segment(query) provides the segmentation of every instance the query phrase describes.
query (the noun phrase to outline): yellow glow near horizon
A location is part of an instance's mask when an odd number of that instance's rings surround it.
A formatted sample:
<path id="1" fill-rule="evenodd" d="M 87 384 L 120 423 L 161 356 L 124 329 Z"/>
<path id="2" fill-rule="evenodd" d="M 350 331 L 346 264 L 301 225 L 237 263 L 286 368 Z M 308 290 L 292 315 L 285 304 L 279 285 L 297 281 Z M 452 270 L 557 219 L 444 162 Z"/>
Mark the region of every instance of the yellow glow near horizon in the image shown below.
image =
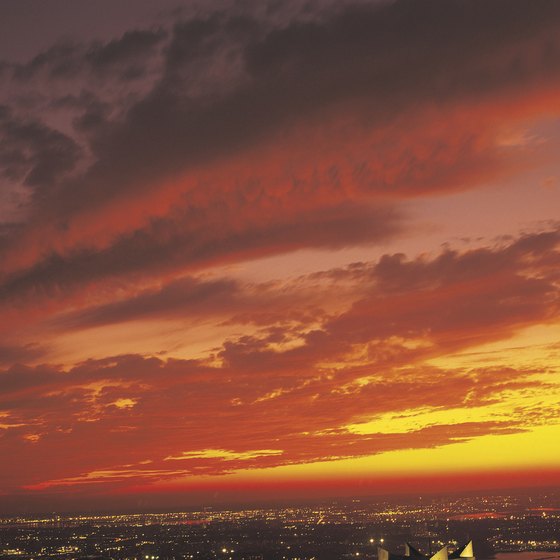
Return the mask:
<path id="1" fill-rule="evenodd" d="M 388 478 L 398 476 L 447 475 L 497 471 L 506 473 L 512 471 L 538 467 L 543 469 L 552 468 L 560 468 L 560 448 L 556 443 L 560 438 L 560 423 L 548 426 L 543 426 L 520 433 L 501 435 L 485 435 L 466 441 L 444 445 L 435 448 L 396 450 L 369 456 L 258 469 L 241 469 L 218 478 L 221 483 L 281 482 L 303 480 L 351 480 L 381 477 Z M 216 476 L 203 475 L 195 477 L 179 478 L 172 481 L 172 485 L 191 484 L 197 481 L 216 481 Z M 170 481 L 166 481 L 161 484 L 165 487 Z M 156 481 L 154 487 L 160 486 Z"/>
<path id="2" fill-rule="evenodd" d="M 371 419 L 339 428 L 358 435 L 379 434 L 405 434 L 440 426 L 448 426 L 451 440 L 454 428 L 466 423 L 481 424 L 483 434 L 461 438 L 461 431 L 457 428 L 457 441 L 435 447 L 400 449 L 370 455 L 272 467 L 243 469 L 218 477 L 222 483 L 281 482 L 304 480 L 344 480 L 402 476 L 447 475 L 489 472 L 509 472 L 536 469 L 560 469 L 560 422 L 555 411 L 560 410 L 560 379 L 555 358 L 559 354 L 560 324 L 552 324 L 524 329 L 509 339 L 482 345 L 465 351 L 428 360 L 427 364 L 449 371 L 463 372 L 468 375 L 476 375 L 478 367 L 504 368 L 504 373 L 510 368 L 519 369 L 521 385 L 509 384 L 505 375 L 503 389 L 493 393 L 493 400 L 477 402 L 476 398 L 467 399 L 472 405 L 450 403 L 449 408 L 432 408 L 424 406 L 400 412 L 372 415 Z M 520 430 L 516 433 L 484 433 L 485 422 L 501 422 L 503 429 Z M 199 477 L 174 480 L 176 484 L 216 480 L 216 476 L 204 475 Z M 488 425 L 487 432 L 493 429 Z"/>

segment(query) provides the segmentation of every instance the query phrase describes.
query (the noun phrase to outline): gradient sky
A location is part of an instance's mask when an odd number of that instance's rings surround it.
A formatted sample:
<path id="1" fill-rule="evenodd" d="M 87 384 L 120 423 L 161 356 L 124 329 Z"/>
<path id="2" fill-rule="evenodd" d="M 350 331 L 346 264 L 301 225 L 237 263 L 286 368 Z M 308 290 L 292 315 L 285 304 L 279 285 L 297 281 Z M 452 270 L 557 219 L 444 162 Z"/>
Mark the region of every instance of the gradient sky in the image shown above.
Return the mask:
<path id="1" fill-rule="evenodd" d="M 231 499 L 560 484 L 560 107 L 560 3 L 556 0 L 462 0 L 193 2 L 137 0 L 0 0 L 0 510 L 175 505 Z"/>

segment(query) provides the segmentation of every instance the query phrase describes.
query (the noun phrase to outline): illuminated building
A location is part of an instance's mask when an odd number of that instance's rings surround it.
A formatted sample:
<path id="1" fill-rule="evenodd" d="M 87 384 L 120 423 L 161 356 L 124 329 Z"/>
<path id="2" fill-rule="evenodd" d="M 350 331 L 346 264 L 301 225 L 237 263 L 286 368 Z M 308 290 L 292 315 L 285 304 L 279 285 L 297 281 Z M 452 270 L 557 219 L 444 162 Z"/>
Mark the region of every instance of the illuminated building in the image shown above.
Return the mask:
<path id="1" fill-rule="evenodd" d="M 432 555 L 425 555 L 408 543 L 405 543 L 405 554 L 401 555 L 395 554 L 381 547 L 378 547 L 378 560 L 409 560 L 413 559 L 424 560 L 475 560 L 473 549 L 473 545 L 472 540 L 450 553 L 448 552 L 448 548 L 446 545 Z"/>

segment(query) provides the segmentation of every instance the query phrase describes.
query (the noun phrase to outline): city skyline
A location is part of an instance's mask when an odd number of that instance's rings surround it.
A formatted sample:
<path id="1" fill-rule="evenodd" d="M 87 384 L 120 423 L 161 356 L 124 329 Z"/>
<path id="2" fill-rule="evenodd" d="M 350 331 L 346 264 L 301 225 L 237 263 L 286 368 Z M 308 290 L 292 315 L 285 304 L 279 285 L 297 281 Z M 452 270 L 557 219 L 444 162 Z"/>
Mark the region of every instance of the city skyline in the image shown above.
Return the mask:
<path id="1" fill-rule="evenodd" d="M 85 509 L 202 503 L 507 488 L 557 487 L 560 482 L 560 169 L 560 3 L 555 0 L 188 1 L 184 0 L 7 0 L 0 7 L 0 511 L 66 509 L 82 503 Z"/>
<path id="2" fill-rule="evenodd" d="M 407 558 L 456 558 L 510 560 L 556 560 L 559 556 L 557 531 L 559 516 L 558 491 L 536 491 L 530 497 L 519 492 L 490 495 L 465 495 L 410 499 L 394 498 L 324 500 L 311 504 L 272 505 L 220 509 L 208 507 L 173 512 L 83 513 L 0 516 L 0 558 L 58 558 L 62 560 L 108 556 L 116 560 L 170 560 L 174 558 L 208 560 L 224 559 L 229 560 L 335 560 L 354 558 L 403 560 Z"/>

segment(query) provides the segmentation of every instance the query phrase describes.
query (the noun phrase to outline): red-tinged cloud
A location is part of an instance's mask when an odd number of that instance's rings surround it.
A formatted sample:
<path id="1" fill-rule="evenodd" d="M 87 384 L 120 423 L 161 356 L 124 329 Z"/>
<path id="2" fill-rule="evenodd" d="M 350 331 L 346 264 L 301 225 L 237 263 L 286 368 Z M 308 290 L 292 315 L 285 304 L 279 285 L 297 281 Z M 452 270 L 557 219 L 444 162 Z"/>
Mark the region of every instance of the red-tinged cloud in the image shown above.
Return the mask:
<path id="1" fill-rule="evenodd" d="M 135 355 L 88 361 L 65 370 L 56 366 L 12 367 L 1 374 L 0 402 L 3 451 L 21 460 L 18 470 L 6 462 L 0 468 L 5 492 L 25 487 L 30 491 L 80 487 L 124 488 L 141 482 L 150 484 L 195 475 L 219 476 L 241 469 L 259 469 L 359 457 L 412 448 L 432 448 L 488 435 L 519 433 L 555 419 L 559 403 L 543 406 L 533 401 L 516 401 L 505 415 L 448 423 L 440 421 L 394 431 L 381 425 L 370 433 L 348 429 L 388 414 L 394 418 L 451 408 L 489 407 L 514 394 L 543 395 L 557 389 L 542 366 L 518 368 L 514 365 L 438 368 L 425 361 L 506 338 L 523 328 L 552 321 L 558 314 L 558 231 L 524 236 L 505 244 L 462 252 L 446 250 L 441 255 L 410 260 L 401 255 L 385 256 L 375 263 L 361 263 L 288 281 L 294 307 L 298 305 L 298 289 L 304 294 L 317 291 L 321 299 L 341 285 L 356 298 L 343 311 L 290 316 L 285 284 L 279 282 L 261 286 L 222 280 L 184 280 L 124 301 L 88 309 L 63 318 L 56 327 L 60 329 L 188 315 L 205 315 L 234 321 L 241 308 L 266 309 L 269 324 L 258 323 L 259 331 L 225 340 L 220 348 L 197 360 L 151 358 Z"/>
<path id="2" fill-rule="evenodd" d="M 263 374 L 260 379 L 230 368 L 210 369 L 187 362 L 148 360 L 137 357 L 122 357 L 107 363 L 87 363 L 68 372 L 36 370 L 8 372 L 4 390 L 1 397 L 2 407 L 10 415 L 3 421 L 14 426 L 5 430 L 2 446 L 23 460 L 17 472 L 7 462 L 1 467 L 5 488 L 13 490 L 16 485 L 41 484 L 45 487 L 56 485 L 55 480 L 82 478 L 84 472 L 113 470 L 118 475 L 126 464 L 147 472 L 137 476 L 154 479 L 153 468 L 159 469 L 157 479 L 175 477 L 179 474 L 219 474 L 239 468 L 253 468 L 366 455 L 412 447 L 431 447 L 489 433 L 510 433 L 524 428 L 522 416 L 502 422 L 467 422 L 451 426 L 439 425 L 404 433 L 361 435 L 331 427 L 355 420 L 357 414 L 406 411 L 421 397 L 424 406 L 438 408 L 446 405 L 454 395 L 467 395 L 476 389 L 476 397 L 483 401 L 485 390 L 491 396 L 513 387 L 533 387 L 529 371 L 447 372 L 432 370 L 384 382 L 383 394 L 376 383 L 351 392 L 332 392 L 332 383 L 314 381 L 314 391 L 322 391 L 323 398 L 315 398 L 303 387 L 276 399 L 258 400 L 258 393 L 272 388 L 279 380 Z M 242 404 L 235 399 L 241 390 L 255 401 Z M 204 452 L 205 450 L 231 450 L 226 454 Z M 95 447 L 89 443 L 94 439 L 99 443 Z"/>
<path id="3" fill-rule="evenodd" d="M 259 28 L 256 21 L 231 21 L 223 16 L 176 25 L 166 49 L 159 81 L 140 99 L 102 124 L 86 138 L 93 159 L 87 170 L 51 187 L 29 209 L 29 221 L 17 228 L 5 244 L 3 283 L 12 286 L 37 272 L 64 286 L 68 276 L 55 270 L 59 260 L 80 271 L 82 260 L 99 258 L 98 274 L 120 275 L 126 267 L 142 267 L 144 251 L 138 244 L 156 245 L 159 254 L 173 251 L 185 256 L 178 266 L 187 269 L 200 262 L 232 261 L 304 247 L 333 246 L 321 236 L 334 229 L 319 216 L 345 214 L 354 207 L 359 224 L 364 205 L 373 205 L 374 234 L 366 228 L 360 233 L 342 223 L 336 232 L 338 246 L 382 240 L 394 227 L 376 207 L 390 199 L 473 186 L 536 163 L 532 147 L 511 145 L 503 137 L 545 115 L 558 114 L 558 62 L 555 55 L 557 4 L 548 1 L 489 4 L 465 0 L 452 7 L 439 0 L 427 4 L 398 2 L 378 7 L 344 9 L 316 22 L 292 22 L 280 29 Z M 214 92 L 185 95 L 197 67 L 192 60 L 220 59 L 229 48 L 236 63 L 233 77 L 227 71 Z M 139 34 L 122 37 L 121 44 L 103 47 L 109 53 L 158 46 L 163 34 Z M 289 233 L 308 223 L 295 244 Z M 46 60 L 68 54 L 51 52 Z M 21 163 L 21 175 L 33 163 Z M 89 53 L 87 60 L 108 57 Z M 262 239 L 256 251 L 254 239 Z"/>

